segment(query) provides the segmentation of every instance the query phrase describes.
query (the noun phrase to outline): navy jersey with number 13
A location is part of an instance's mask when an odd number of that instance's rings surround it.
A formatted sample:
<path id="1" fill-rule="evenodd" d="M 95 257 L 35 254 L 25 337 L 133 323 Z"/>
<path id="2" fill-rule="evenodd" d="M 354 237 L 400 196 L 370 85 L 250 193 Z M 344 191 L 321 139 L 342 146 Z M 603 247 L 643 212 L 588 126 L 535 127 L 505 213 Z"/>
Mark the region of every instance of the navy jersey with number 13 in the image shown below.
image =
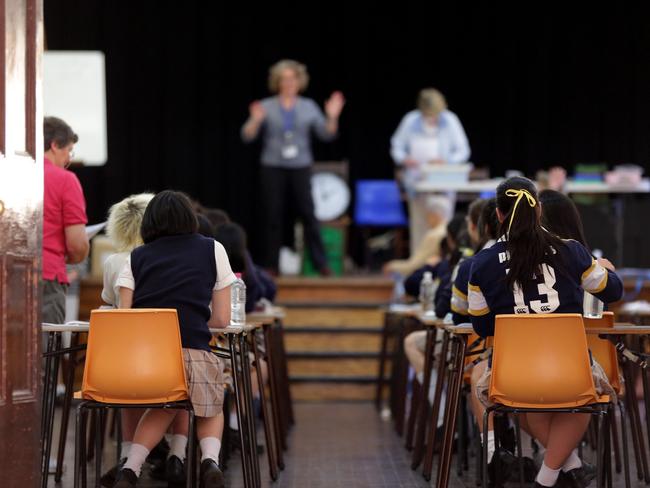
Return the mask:
<path id="1" fill-rule="evenodd" d="M 474 257 L 470 273 L 468 291 L 468 308 L 474 330 L 482 337 L 494 335 L 494 316 L 500 314 L 510 314 L 583 313 L 583 289 L 606 303 L 617 301 L 621 298 L 623 290 L 620 278 L 613 272 L 606 269 L 597 262 L 583 245 L 573 240 L 563 240 L 564 246 L 556 250 L 550 250 L 547 260 L 541 265 L 541 276 L 534 276 L 522 287 L 509 287 L 506 280 L 509 258 L 506 248 L 507 244 L 503 237 L 493 247 L 484 250 Z"/>

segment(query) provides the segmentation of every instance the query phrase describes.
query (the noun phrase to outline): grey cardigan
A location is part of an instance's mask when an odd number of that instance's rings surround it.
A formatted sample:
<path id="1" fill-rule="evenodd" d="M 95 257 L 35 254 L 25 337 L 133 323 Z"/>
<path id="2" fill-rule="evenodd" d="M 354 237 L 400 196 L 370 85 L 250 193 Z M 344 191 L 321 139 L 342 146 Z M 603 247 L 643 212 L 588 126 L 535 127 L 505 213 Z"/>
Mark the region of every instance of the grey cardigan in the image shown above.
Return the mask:
<path id="1" fill-rule="evenodd" d="M 261 102 L 266 112 L 266 116 L 259 131 L 263 133 L 263 146 L 261 160 L 263 166 L 290 168 L 302 168 L 310 166 L 314 160 L 311 147 L 311 131 L 313 131 L 319 139 L 326 142 L 334 139 L 337 135 L 327 132 L 325 116 L 317 104 L 311 99 L 303 97 L 298 97 L 295 106 L 295 119 L 292 143 L 297 146 L 297 156 L 289 159 L 284 158 L 282 154 L 284 139 L 284 123 L 279 98 L 275 96 L 261 100 Z M 247 143 L 253 140 L 245 136 L 242 129 L 241 135 L 243 141 Z"/>

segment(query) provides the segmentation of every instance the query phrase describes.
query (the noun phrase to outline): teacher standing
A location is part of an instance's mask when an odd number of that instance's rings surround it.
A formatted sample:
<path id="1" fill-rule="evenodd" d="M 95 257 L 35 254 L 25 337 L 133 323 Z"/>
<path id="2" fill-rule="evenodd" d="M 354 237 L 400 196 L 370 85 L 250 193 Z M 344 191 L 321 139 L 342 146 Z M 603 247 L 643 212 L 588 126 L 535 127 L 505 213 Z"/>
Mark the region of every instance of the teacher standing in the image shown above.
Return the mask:
<path id="1" fill-rule="evenodd" d="M 251 103 L 249 108 L 250 116 L 242 128 L 242 139 L 247 143 L 256 139 L 259 133 L 263 132 L 263 145 L 261 160 L 262 203 L 265 209 L 265 225 L 267 233 L 264 264 L 269 270 L 277 272 L 279 252 L 282 242 L 282 234 L 285 216 L 293 214 L 289 210 L 290 204 L 297 212 L 304 226 L 304 236 L 314 265 L 324 277 L 331 274 L 326 258 L 318 221 L 315 216 L 311 188 L 311 168 L 313 161 L 311 137 L 314 133 L 321 141 L 331 141 L 337 136 L 339 118 L 345 102 L 342 92 L 334 92 L 325 103 L 325 115 L 314 100 L 299 96 L 307 87 L 309 78 L 305 65 L 293 60 L 281 60 L 269 69 L 269 89 L 275 96 Z"/>

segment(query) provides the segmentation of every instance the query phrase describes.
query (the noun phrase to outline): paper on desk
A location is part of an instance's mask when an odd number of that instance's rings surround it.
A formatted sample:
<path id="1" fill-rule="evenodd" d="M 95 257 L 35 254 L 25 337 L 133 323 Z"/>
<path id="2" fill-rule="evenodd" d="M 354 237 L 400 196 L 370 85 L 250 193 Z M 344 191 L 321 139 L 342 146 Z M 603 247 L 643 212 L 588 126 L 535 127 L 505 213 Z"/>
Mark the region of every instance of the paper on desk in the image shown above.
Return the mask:
<path id="1" fill-rule="evenodd" d="M 98 224 L 86 226 L 86 228 L 85 228 L 88 239 L 91 239 L 101 231 L 106 226 L 107 222 L 103 222 Z"/>

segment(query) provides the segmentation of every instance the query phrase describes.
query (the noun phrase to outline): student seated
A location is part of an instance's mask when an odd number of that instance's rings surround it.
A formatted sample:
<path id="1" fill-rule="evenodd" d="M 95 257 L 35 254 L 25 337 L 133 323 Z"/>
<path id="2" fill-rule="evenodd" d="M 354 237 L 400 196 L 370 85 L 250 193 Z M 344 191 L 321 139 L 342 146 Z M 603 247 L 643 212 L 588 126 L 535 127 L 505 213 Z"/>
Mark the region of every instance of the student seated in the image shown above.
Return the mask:
<path id="1" fill-rule="evenodd" d="M 468 290 L 468 283 L 471 266 L 475 256 L 470 256 L 460 262 L 455 273 L 455 277 L 452 286 L 452 290 L 450 304 L 454 324 L 465 323 L 469 321 L 467 296 Z M 496 199 L 492 198 L 486 201 L 481 210 L 476 227 L 477 231 L 476 237 L 472 239 L 476 253 L 491 247 L 496 241 L 499 224 L 496 213 Z"/>
<path id="2" fill-rule="evenodd" d="M 456 215 L 447 226 L 447 233 L 441 247 L 444 251 L 442 260 L 434 265 L 428 264 L 417 270 L 405 280 L 405 289 L 408 294 L 417 298 L 419 296 L 420 284 L 425 271 L 430 271 L 434 280 L 438 283 L 434 301 L 437 315 L 439 310 L 449 308 L 449 304 L 444 304 L 445 299 L 448 303 L 449 298 L 441 298 L 444 288 L 450 280 L 451 271 L 464 254 L 465 250 L 467 222 L 464 215 Z M 404 338 L 404 350 L 410 364 L 415 371 L 419 382 L 423 382 L 423 374 L 425 358 L 426 336 L 426 331 L 420 330 L 411 333 Z M 435 375 L 430 384 L 435 385 Z M 429 395 L 433 395 L 433 390 L 430 390 Z M 443 311 L 441 319 L 447 312 Z"/>
<path id="3" fill-rule="evenodd" d="M 144 244 L 131 253 L 118 279 L 122 308 L 175 308 L 178 313 L 186 374 L 190 399 L 197 417 L 197 434 L 201 450 L 200 485 L 206 488 L 224 487 L 224 478 L 218 464 L 224 420 L 222 409 L 223 405 L 224 383 L 222 365 L 218 357 L 211 352 L 209 344 L 212 338 L 209 327 L 226 327 L 230 322 L 230 286 L 235 279 L 223 246 L 215 241 L 197 234 L 198 224 L 189 200 L 185 195 L 171 191 L 163 191 L 155 196 L 146 208 L 141 228 Z M 148 409 L 139 422 L 127 460 L 117 477 L 115 488 L 128 488 L 136 486 L 142 465 L 151 449 L 159 442 L 177 415 L 177 411 L 165 409 Z"/>
<path id="4" fill-rule="evenodd" d="M 383 268 L 384 274 L 396 273 L 402 276 L 408 276 L 419 268 L 428 263 L 433 264 L 440 260 L 440 245 L 446 234 L 446 228 L 447 222 L 451 213 L 450 203 L 448 198 L 436 195 L 428 197 L 426 202 L 427 214 L 427 221 L 429 229 L 420 243 L 418 243 L 415 251 L 408 259 L 402 260 L 393 260 L 386 263 Z"/>
<path id="5" fill-rule="evenodd" d="M 543 228 L 540 221 L 542 211 L 534 184 L 526 178 L 513 177 L 500 184 L 497 189 L 497 217 L 500 223 L 500 237 L 494 245 L 476 255 L 472 264 L 469 278 L 468 309 L 474 330 L 479 336 L 486 337 L 494 335 L 494 319 L 496 314 L 529 313 L 583 313 L 583 289 L 606 303 L 620 300 L 624 288 L 611 263 L 604 259 L 594 259 L 586 248 L 576 240 L 563 240 Z M 583 463 L 577 455 L 576 447 L 584 435 L 590 420 L 590 414 L 554 413 L 530 413 L 520 416 L 522 428 L 528 432 L 545 447 L 544 460 L 535 480 L 536 486 L 554 487 L 560 476 L 571 486 L 585 487 L 595 475 L 594 468 Z M 487 360 L 476 365 L 472 373 L 472 408 L 476 417 L 482 420 L 490 376 Z M 594 361 L 592 365 L 598 392 L 602 394 L 613 394 L 599 365 Z M 490 418 L 488 437 L 488 463 L 494 454 L 494 435 Z"/>

